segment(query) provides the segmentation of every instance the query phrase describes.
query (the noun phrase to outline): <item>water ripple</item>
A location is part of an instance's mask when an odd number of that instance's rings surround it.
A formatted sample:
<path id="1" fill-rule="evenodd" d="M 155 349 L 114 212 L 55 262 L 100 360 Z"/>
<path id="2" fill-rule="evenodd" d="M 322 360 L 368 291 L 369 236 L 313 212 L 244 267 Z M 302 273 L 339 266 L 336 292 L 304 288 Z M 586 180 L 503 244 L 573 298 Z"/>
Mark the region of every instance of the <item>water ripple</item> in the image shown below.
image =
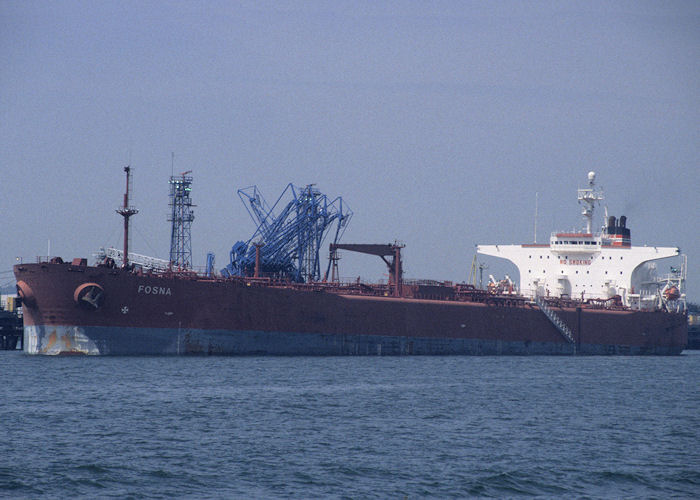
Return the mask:
<path id="1" fill-rule="evenodd" d="M 47 358 L 0 352 L 0 362 L 13 377 L 6 377 L 0 414 L 6 434 L 0 442 L 0 495 L 14 498 L 63 497 L 92 498 L 232 498 L 401 498 L 526 497 L 651 498 L 700 496 L 700 394 L 700 355 L 665 358 L 436 357 L 400 358 Z"/>

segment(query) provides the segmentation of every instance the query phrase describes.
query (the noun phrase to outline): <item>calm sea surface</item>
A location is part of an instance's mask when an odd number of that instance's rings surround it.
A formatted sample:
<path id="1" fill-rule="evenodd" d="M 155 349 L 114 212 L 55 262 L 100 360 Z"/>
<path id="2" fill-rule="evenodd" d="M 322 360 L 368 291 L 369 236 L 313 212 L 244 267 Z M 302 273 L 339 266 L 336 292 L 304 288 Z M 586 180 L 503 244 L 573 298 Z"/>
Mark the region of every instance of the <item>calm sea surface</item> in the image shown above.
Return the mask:
<path id="1" fill-rule="evenodd" d="M 202 358 L 130 357 L 118 358 L 64 357 L 30 357 L 17 352 L 0 352 L 2 379 L 0 390 L 0 496 L 16 498 L 59 497 L 333 498 L 502 497 L 700 497 L 700 351 L 688 351 L 680 357 L 330 357 Z"/>

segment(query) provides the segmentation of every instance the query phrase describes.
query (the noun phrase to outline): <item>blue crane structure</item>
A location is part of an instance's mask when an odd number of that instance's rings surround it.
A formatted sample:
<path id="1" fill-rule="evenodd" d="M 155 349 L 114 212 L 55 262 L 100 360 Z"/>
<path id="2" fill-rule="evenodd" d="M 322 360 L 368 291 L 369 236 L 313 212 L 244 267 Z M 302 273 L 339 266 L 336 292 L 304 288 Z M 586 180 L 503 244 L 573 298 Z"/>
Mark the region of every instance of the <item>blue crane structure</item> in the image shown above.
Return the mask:
<path id="1" fill-rule="evenodd" d="M 238 190 L 238 194 L 257 227 L 252 237 L 245 242 L 239 241 L 234 244 L 230 253 L 230 264 L 220 271 L 225 276 L 242 276 L 251 275 L 256 268 L 262 273 L 297 282 L 308 282 L 321 280 L 320 249 L 328 233 L 333 232 L 333 243 L 337 243 L 342 236 L 353 214 L 340 196 L 331 200 L 312 185 L 297 187 L 290 183 L 270 208 L 258 188 L 254 186 Z M 290 199 L 283 207 L 282 199 Z M 283 208 L 275 214 L 278 205 Z M 259 260 L 256 267 L 256 253 Z"/>

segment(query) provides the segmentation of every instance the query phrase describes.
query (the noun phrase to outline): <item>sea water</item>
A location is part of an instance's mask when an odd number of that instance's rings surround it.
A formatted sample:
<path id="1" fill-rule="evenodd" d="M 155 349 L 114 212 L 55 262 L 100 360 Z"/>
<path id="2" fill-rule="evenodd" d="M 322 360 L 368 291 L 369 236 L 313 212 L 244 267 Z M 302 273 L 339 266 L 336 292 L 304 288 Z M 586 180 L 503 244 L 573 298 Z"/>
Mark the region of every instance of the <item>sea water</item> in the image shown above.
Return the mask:
<path id="1" fill-rule="evenodd" d="M 658 498 L 700 496 L 700 352 L 690 350 L 678 357 L 88 357 L 42 357 L 0 351 L 3 378 L 0 390 L 0 496 L 16 498 L 60 497 L 317 498 L 526 497 Z"/>

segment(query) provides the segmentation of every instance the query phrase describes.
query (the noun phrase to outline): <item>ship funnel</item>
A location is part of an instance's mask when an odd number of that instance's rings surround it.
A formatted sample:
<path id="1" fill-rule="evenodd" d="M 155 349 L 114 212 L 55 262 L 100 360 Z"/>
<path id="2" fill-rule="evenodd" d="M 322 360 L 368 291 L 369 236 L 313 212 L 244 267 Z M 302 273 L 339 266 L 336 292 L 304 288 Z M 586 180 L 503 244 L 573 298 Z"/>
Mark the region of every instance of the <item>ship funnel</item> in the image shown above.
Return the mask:
<path id="1" fill-rule="evenodd" d="M 609 216 L 608 218 L 608 222 L 607 226 L 609 229 L 610 230 L 614 229 L 616 224 L 616 217 L 614 216 Z"/>
<path id="2" fill-rule="evenodd" d="M 626 216 L 622 215 L 619 220 L 619 227 L 621 228 L 625 228 L 626 226 Z"/>

